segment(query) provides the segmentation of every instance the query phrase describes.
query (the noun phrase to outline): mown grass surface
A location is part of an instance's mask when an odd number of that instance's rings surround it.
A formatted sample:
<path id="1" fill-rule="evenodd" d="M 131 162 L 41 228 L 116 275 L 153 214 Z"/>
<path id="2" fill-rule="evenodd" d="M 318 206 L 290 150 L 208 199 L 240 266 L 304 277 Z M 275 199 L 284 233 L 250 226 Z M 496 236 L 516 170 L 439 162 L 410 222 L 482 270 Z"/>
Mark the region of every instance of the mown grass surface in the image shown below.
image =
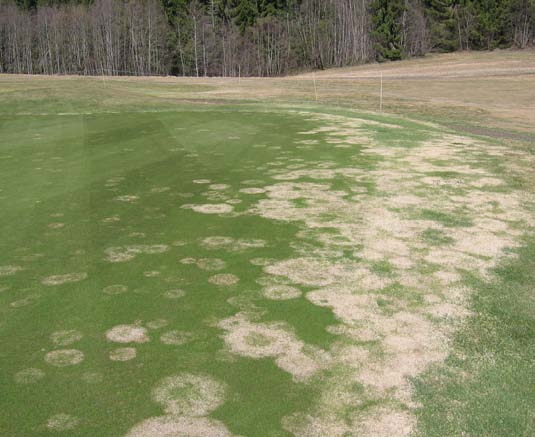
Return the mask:
<path id="1" fill-rule="evenodd" d="M 453 350 L 444 364 L 434 367 L 415 381 L 418 397 L 423 407 L 418 411 L 420 435 L 426 436 L 462 435 L 485 436 L 531 436 L 535 434 L 535 399 L 532 395 L 535 391 L 535 362 L 533 358 L 535 351 L 535 237 L 527 233 L 523 244 L 515 253 L 514 257 L 503 262 L 496 268 L 488 281 L 469 275 L 465 277 L 466 284 L 472 290 L 469 308 L 472 314 L 457 331 L 452 344 Z M 503 159 L 490 159 L 490 165 L 498 166 L 510 185 L 531 191 L 535 182 L 533 173 L 513 174 L 503 166 Z M 515 144 L 514 149 L 525 150 L 531 157 L 535 152 L 533 144 Z M 443 242 L 440 236 L 427 232 L 431 240 Z M 535 206 L 531 203 L 532 212 Z"/>
<path id="2" fill-rule="evenodd" d="M 2 246 L 0 266 L 15 265 L 23 268 L 15 274 L 0 277 L 0 335 L 1 435 L 47 435 L 46 419 L 61 412 L 80 418 L 80 424 L 68 435 L 121 435 L 141 419 L 161 414 L 161 408 L 150 400 L 150 391 L 159 378 L 182 371 L 204 372 L 228 384 L 227 402 L 211 416 L 222 419 L 231 431 L 245 435 L 283 435 L 281 417 L 306 409 L 317 395 L 314 386 L 298 384 L 271 361 L 221 357 L 224 347 L 219 330 L 209 322 L 227 317 L 238 310 L 227 302 L 230 297 L 257 295 L 258 307 L 265 310 L 263 321 L 285 321 L 303 341 L 326 348 L 333 338 L 324 327 L 337 322 L 330 310 L 312 305 L 305 297 L 284 304 L 263 299 L 256 279 L 263 269 L 248 262 L 255 257 L 282 259 L 294 251 L 290 246 L 296 227 L 252 216 L 227 217 L 199 214 L 180 207 L 188 203 L 215 203 L 205 198 L 208 186 L 191 182 L 200 178 L 230 186 L 231 197 L 242 200 L 236 211 L 248 209 L 256 197 L 237 194 L 243 180 L 265 180 L 265 172 L 282 151 L 292 157 L 308 160 L 317 159 L 317 151 L 296 149 L 292 142 L 303 139 L 297 133 L 317 126 L 295 114 L 221 108 L 206 109 L 194 106 L 159 112 L 139 112 L 17 116 L 6 114 L 1 118 L 0 166 Z M 170 322 L 166 328 L 150 333 L 151 342 L 137 345 L 137 358 L 127 362 L 111 362 L 107 354 L 118 346 L 106 341 L 105 331 L 119 324 L 143 323 L 162 318 Z M 86 357 L 80 365 L 56 368 L 44 363 L 45 353 L 56 348 L 49 339 L 53 331 L 74 329 L 83 333 L 82 341 L 67 347 L 81 350 Z M 234 273 L 241 279 L 237 286 L 225 289 L 208 283 L 211 273 L 179 262 L 180 258 L 223 258 L 228 266 L 222 273 Z M 167 244 L 171 248 L 163 254 L 141 255 L 126 263 L 111 263 L 105 260 L 106 248 L 135 244 Z M 265 239 L 266 247 L 238 252 L 205 249 L 199 243 L 202 238 L 213 236 Z M 25 106 L 15 110 L 63 112 L 65 106 L 72 108 L 69 98 L 55 102 L 26 99 Z M 196 340 L 180 347 L 160 344 L 160 333 L 174 329 L 191 332 Z M 88 273 L 87 280 L 50 287 L 41 284 L 44 277 L 74 272 Z M 14 374 L 26 368 L 44 369 L 45 377 L 35 384 L 16 384 Z M 322 150 L 320 159 L 344 162 L 350 152 L 340 149 Z M 126 284 L 128 293 L 110 296 L 102 291 L 111 284 Z M 185 298 L 166 300 L 162 294 L 177 287 L 186 290 Z M 88 372 L 99 372 L 103 380 L 95 385 L 84 382 L 82 378 Z M 140 198 L 132 202 L 117 201 L 120 195 L 135 195 Z M 146 271 L 160 272 L 157 277 L 145 277 Z M 171 245 L 179 239 L 185 246 Z M 62 222 L 63 228 L 48 227 Z"/>
<path id="3" fill-rule="evenodd" d="M 529 238 L 518 252 L 518 259 L 507 262 L 495 270 L 495 280 L 489 283 L 473 277 L 466 280 L 473 290 L 471 310 L 473 314 L 455 336 L 452 353 L 444 364 L 432 369 L 416 381 L 418 397 L 423 406 L 418 412 L 421 436 L 532 436 L 535 432 L 535 373 L 534 368 L 535 342 L 535 302 L 533 290 L 535 282 L 535 238 Z"/>
<path id="4" fill-rule="evenodd" d="M 214 323 L 239 311 L 228 299 L 241 298 L 256 305 L 261 322 L 284 321 L 302 342 L 328 349 L 336 337 L 325 328 L 338 322 L 329 308 L 314 305 L 304 297 L 290 301 L 264 300 L 256 279 L 263 274 L 262 267 L 249 263 L 252 258 L 285 259 L 295 255 L 296 225 L 264 219 L 253 215 L 234 216 L 203 215 L 181 207 L 185 204 L 220 203 L 207 198 L 208 186 L 193 183 L 197 178 L 231 186 L 222 196 L 243 201 L 233 207 L 239 213 L 254 204 L 255 196 L 238 194 L 241 187 L 270 184 L 268 173 L 282 155 L 309 163 L 333 162 L 340 166 L 370 170 L 385 157 L 370 154 L 361 156 L 359 144 L 345 150 L 326 145 L 324 133 L 304 136 L 298 134 L 321 125 L 294 111 L 302 106 L 274 107 L 248 104 L 197 105 L 180 102 L 198 92 L 218 91 L 216 86 L 164 84 L 55 78 L 12 82 L 0 85 L 0 224 L 2 231 L 0 266 L 17 265 L 24 270 L 0 277 L 0 435 L 50 435 L 44 423 L 54 414 L 67 413 L 80 418 L 80 424 L 67 435 L 121 435 L 142 419 L 163 414 L 161 407 L 151 401 L 150 391 L 161 378 L 182 371 L 205 373 L 229 386 L 224 404 L 211 414 L 238 435 L 286 435 L 280 420 L 296 411 L 307 411 L 321 395 L 317 385 L 297 383 L 270 359 L 254 360 L 225 353 L 221 332 Z M 438 366 L 416 381 L 422 435 L 533 435 L 533 365 L 535 240 L 528 240 L 517 258 L 496 271 L 498 280 L 490 284 L 469 276 L 465 282 L 473 289 L 473 314 L 455 338 L 454 351 L 444 366 Z M 359 118 L 370 121 L 365 134 L 382 145 L 411 149 L 436 129 L 408 120 L 360 113 Z M 120 324 L 144 323 L 165 318 L 170 325 L 150 334 L 151 342 L 137 345 L 137 358 L 127 362 L 110 362 L 109 352 L 119 346 L 106 341 L 105 330 Z M 84 351 L 85 360 L 77 366 L 57 368 L 45 364 L 43 356 L 54 348 L 49 334 L 63 329 L 77 329 L 84 337 L 71 347 Z M 410 307 L 421 308 L 424 298 L 395 282 L 382 290 L 376 303 L 383 314 L 392 314 L 397 308 L 389 298 L 400 298 Z M 105 260 L 105 249 L 133 244 L 168 244 L 168 252 L 150 255 L 142 254 L 125 263 L 111 263 Z M 199 243 L 204 237 L 215 236 L 266 240 L 266 246 L 242 251 L 208 250 Z M 411 218 L 431 220 L 447 229 L 470 227 L 473 222 L 462 211 L 446 212 L 419 208 Z M 187 258 L 223 258 L 228 266 L 221 272 L 207 272 L 179 260 Z M 87 280 L 48 288 L 42 284 L 44 276 L 85 271 Z M 173 329 L 191 332 L 195 340 L 180 347 L 160 344 L 160 334 Z M 453 240 L 443 231 L 432 228 L 422 232 L 422 241 L 430 246 L 448 246 Z M 36 384 L 18 384 L 13 380 L 17 372 L 27 368 L 44 369 L 45 377 Z M 241 279 L 237 286 L 224 289 L 207 282 L 212 273 L 234 273 Z M 369 266 L 374 274 L 387 279 L 393 275 L 393 266 L 383 260 Z M 350 110 L 307 105 L 306 111 L 351 116 Z M 378 194 L 374 180 L 364 178 L 351 185 L 365 188 L 368 196 Z M 101 291 L 112 283 L 129 286 L 126 294 L 110 296 Z M 185 297 L 172 301 L 162 296 L 167 290 L 179 288 L 186 291 Z M 422 262 L 415 270 L 422 275 L 434 274 L 439 266 Z M 349 190 L 348 182 L 341 177 L 328 181 L 333 190 Z M 362 411 L 384 403 L 383 399 L 369 399 L 353 408 Z M 91 385 L 82 379 L 87 372 L 99 372 L 103 381 Z M 299 147 L 302 139 L 318 139 L 320 147 Z M 447 170 L 428 174 L 447 179 L 458 177 Z M 372 125 L 374 121 L 398 124 L 403 130 Z M 140 197 L 131 203 L 116 200 L 122 194 Z M 364 397 L 364 388 L 355 383 L 355 395 Z M 336 211 L 326 211 L 322 219 L 336 218 Z M 502 168 L 494 157 L 487 165 Z M 297 199 L 295 206 L 306 206 L 306 199 Z M 144 272 L 159 271 L 157 276 L 147 277 Z M 343 254 L 349 258 L 353 256 L 353 247 Z M 60 222 L 62 229 L 48 226 Z"/>

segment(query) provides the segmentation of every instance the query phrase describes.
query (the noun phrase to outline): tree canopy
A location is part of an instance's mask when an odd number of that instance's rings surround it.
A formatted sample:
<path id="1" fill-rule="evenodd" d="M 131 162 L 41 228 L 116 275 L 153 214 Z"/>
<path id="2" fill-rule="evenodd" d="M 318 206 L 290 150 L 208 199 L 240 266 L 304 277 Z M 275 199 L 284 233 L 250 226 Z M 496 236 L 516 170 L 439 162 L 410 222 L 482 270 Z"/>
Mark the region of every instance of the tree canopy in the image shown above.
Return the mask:
<path id="1" fill-rule="evenodd" d="M 523 48 L 534 43 L 535 15 L 535 0 L 0 0 L 0 72 L 29 73 L 220 75 L 226 76 L 245 75 L 273 76 L 303 69 L 350 65 L 375 60 L 381 62 L 422 55 L 429 51 L 482 50 L 514 46 Z"/>

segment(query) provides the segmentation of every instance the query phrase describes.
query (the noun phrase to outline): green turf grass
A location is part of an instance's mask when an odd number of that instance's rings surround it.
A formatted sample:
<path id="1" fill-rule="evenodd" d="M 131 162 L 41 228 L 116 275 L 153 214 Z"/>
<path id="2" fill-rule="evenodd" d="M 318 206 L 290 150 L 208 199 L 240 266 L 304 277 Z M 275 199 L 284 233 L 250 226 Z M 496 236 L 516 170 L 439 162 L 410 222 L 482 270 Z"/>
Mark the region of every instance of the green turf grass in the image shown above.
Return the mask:
<path id="1" fill-rule="evenodd" d="M 324 328 L 336 322 L 330 310 L 315 306 L 303 298 L 284 304 L 263 299 L 255 282 L 262 269 L 249 263 L 249 259 L 260 257 L 282 259 L 294 251 L 288 246 L 298 228 L 252 216 L 225 217 L 195 213 L 180 206 L 190 203 L 214 203 L 204 198 L 208 185 L 192 183 L 199 178 L 230 186 L 230 197 L 242 200 L 234 209 L 239 212 L 250 206 L 255 197 L 237 193 L 242 181 L 267 178 L 261 167 L 275 161 L 282 149 L 291 157 L 313 159 L 316 152 L 297 149 L 291 144 L 299 139 L 298 132 L 315 127 L 301 116 L 258 111 L 202 110 L 195 108 L 164 112 L 74 115 L 5 116 L 2 120 L 0 172 L 3 238 L 0 265 L 17 265 L 24 269 L 13 275 L 0 277 L 0 285 L 8 289 L 0 294 L 1 383 L 2 387 L 0 430 L 3 435 L 37 435 L 49 432 L 43 424 L 54 414 L 69 413 L 82 421 L 69 435 L 120 435 L 145 417 L 161 415 L 161 408 L 150 400 L 151 387 L 162 377 L 185 370 L 208 373 L 229 385 L 226 403 L 211 416 L 222 419 L 231 431 L 246 435 L 281 435 L 280 420 L 293 411 L 305 410 L 316 394 L 314 386 L 298 384 L 270 360 L 253 360 L 239 357 L 230 362 L 220 359 L 223 344 L 218 330 L 206 322 L 230 316 L 238 310 L 226 301 L 233 296 L 255 294 L 259 307 L 266 310 L 264 321 L 286 321 L 303 341 L 326 347 L 333 338 Z M 127 362 L 110 362 L 108 352 L 120 346 L 106 341 L 105 331 L 119 324 L 145 323 L 162 318 L 170 322 L 166 328 L 150 332 L 151 342 L 137 345 L 137 358 Z M 82 340 L 68 347 L 83 351 L 85 358 L 80 365 L 58 368 L 44 364 L 43 356 L 55 347 L 49 339 L 54 331 L 75 329 L 83 334 Z M 228 271 L 240 277 L 239 285 L 224 290 L 207 282 L 209 276 L 217 272 L 205 272 L 194 265 L 180 264 L 180 258 L 224 258 Z M 167 244 L 170 250 L 160 254 L 140 254 L 126 263 L 111 263 L 105 260 L 107 248 L 137 244 Z M 265 247 L 236 252 L 204 249 L 199 240 L 212 236 L 266 240 Z M 173 329 L 191 332 L 195 340 L 182 346 L 162 345 L 158 340 L 160 333 Z M 84 272 L 89 278 L 79 282 L 48 287 L 40 283 L 45 276 Z M 16 384 L 13 375 L 26 368 L 44 369 L 45 377 L 36 384 Z M 322 154 L 322 158 L 343 161 L 350 152 L 337 148 Z M 123 294 L 107 295 L 102 289 L 113 284 L 125 284 L 129 291 Z M 162 297 L 167 290 L 178 288 L 185 290 L 185 297 L 171 301 Z M 93 385 L 82 381 L 86 372 L 100 372 L 103 381 Z M 132 202 L 116 200 L 126 194 L 140 197 Z M 160 272 L 156 277 L 143 276 L 146 271 Z M 65 224 L 59 229 L 48 227 L 55 223 Z M 173 241 L 184 241 L 184 246 L 173 246 Z"/>
<path id="2" fill-rule="evenodd" d="M 423 406 L 418 411 L 421 436 L 532 436 L 535 431 L 535 419 L 533 415 L 535 408 L 535 374 L 533 370 L 533 357 L 535 353 L 535 304 L 533 290 L 535 279 L 535 240 L 531 237 L 518 252 L 519 259 L 506 262 L 495 271 L 496 279 L 489 284 L 473 277 L 466 280 L 474 288 L 471 309 L 473 314 L 456 334 L 452 353 L 445 363 L 430 370 L 416 382 L 418 397 Z"/>
<path id="3" fill-rule="evenodd" d="M 184 371 L 208 375 L 228 387 L 223 404 L 209 414 L 236 434 L 252 436 L 288 436 L 282 422 L 294 412 L 313 412 L 329 381 L 341 381 L 336 364 L 307 383 L 298 382 L 271 357 L 256 360 L 227 352 L 218 323 L 247 307 L 260 323 L 282 322 L 299 341 L 326 350 L 349 339 L 327 329 L 340 323 L 329 307 L 314 304 L 305 297 L 317 287 L 297 286 L 304 296 L 286 301 L 267 300 L 262 294 L 263 267 L 249 261 L 256 258 L 285 260 L 327 245 L 317 240 L 319 232 L 340 246 L 343 259 L 361 263 L 386 284 L 373 299 L 378 315 L 389 317 L 402 310 L 419 312 L 426 303 L 423 294 L 397 280 L 401 270 L 388 261 L 360 258 L 361 245 L 343 246 L 348 239 L 330 228 L 304 230 L 300 223 L 270 220 L 249 212 L 261 196 L 242 193 L 240 189 L 274 184 L 272 169 L 301 165 L 314 170 L 325 164 L 363 171 L 357 177 L 337 175 L 325 182 L 308 175 L 298 180 L 345 192 L 343 207 L 319 212 L 315 220 L 359 226 L 360 195 L 379 204 L 390 194 L 378 190 L 383 176 L 369 176 L 392 153 L 407 152 L 438 133 L 435 128 L 385 116 L 358 114 L 362 122 L 358 135 L 388 149 L 383 154 L 363 153 L 364 145 L 353 142 L 346 148 L 337 148 L 325 130 L 300 134 L 331 125 L 298 112 L 355 117 L 354 112 L 317 106 L 199 105 L 180 103 L 167 96 L 171 91 L 189 93 L 213 89 L 206 86 L 180 88 L 175 85 L 50 79 L 46 81 L 14 81 L 0 89 L 0 195 L 2 238 L 0 256 L 0 308 L 0 436 L 50 435 L 46 420 L 60 412 L 75 416 L 80 422 L 65 435 L 122 435 L 142 420 L 164 414 L 150 392 L 162 378 Z M 421 427 L 423 435 L 460 435 L 464 431 L 477 435 L 528 435 L 532 428 L 532 311 L 531 298 L 533 243 L 520 251 L 520 259 L 498 270 L 499 281 L 490 285 L 468 275 L 463 280 L 475 290 L 473 309 L 476 315 L 458 335 L 449 361 L 417 381 Z M 463 210 L 403 209 L 406 219 L 433 221 L 444 230 L 419 228 L 420 250 L 449 247 L 454 241 L 447 232 L 473 226 L 473 217 Z M 84 360 L 75 366 L 53 367 L 43 360 L 48 352 L 59 348 L 50 341 L 52 332 L 77 329 L 84 337 L 68 347 L 84 352 Z M 355 381 L 350 389 L 355 401 L 335 412 L 345 423 L 377 407 L 390 407 L 399 401 L 372 395 L 365 385 Z M 164 318 L 169 325 L 148 332 L 150 342 L 120 346 L 105 339 L 106 330 L 123 323 L 143 326 Z M 111 263 L 108 250 L 134 245 L 166 245 L 161 253 L 138 253 L 126 262 Z M 203 214 L 192 211 L 187 204 L 222 204 L 231 200 L 230 214 Z M 159 337 L 169 330 L 187 331 L 190 340 L 182 345 L 162 345 Z M 226 263 L 222 271 L 204 271 L 186 259 L 219 258 Z M 47 287 L 45 277 L 75 273 L 88 275 L 78 282 Z M 109 352 L 124 346 L 137 347 L 137 358 L 123 362 L 110 361 Z M 409 273 L 424 278 L 440 271 L 441 265 L 425 260 L 416 264 Z M 33 385 L 16 382 L 20 370 L 39 368 L 45 375 Z M 380 338 L 358 342 L 372 358 L 385 355 Z M 208 278 L 218 273 L 237 275 L 239 282 L 231 287 L 216 286 Z M 209 250 L 202 239 L 215 236 L 233 238 L 228 245 Z M 497 158 L 480 157 L 476 165 L 503 171 Z M 446 161 L 443 172 L 429 172 L 427 176 L 456 180 L 458 173 L 448 170 Z M 426 186 L 415 190 L 415 195 L 443 194 L 447 189 Z M 117 283 L 128 287 L 126 293 L 111 295 L 102 290 Z M 256 247 L 237 249 L 240 240 L 262 240 Z M 290 200 L 295 209 L 308 207 L 307 198 Z M 521 185 L 513 176 L 502 190 Z M 357 284 L 353 294 L 368 292 Z"/>

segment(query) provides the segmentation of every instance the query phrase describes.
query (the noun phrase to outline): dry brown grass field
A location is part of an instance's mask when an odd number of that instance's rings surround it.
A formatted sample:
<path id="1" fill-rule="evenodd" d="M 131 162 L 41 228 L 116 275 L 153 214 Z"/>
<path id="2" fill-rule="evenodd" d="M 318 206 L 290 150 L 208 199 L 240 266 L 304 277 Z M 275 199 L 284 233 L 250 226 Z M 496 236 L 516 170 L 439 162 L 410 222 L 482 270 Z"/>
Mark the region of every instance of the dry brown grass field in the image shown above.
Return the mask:
<path id="1" fill-rule="evenodd" d="M 456 123 L 533 132 L 535 124 L 535 50 L 497 50 L 492 52 L 462 52 L 447 54 L 435 54 L 420 58 L 380 64 L 370 64 L 276 78 L 192 78 L 170 77 L 102 77 L 86 79 L 101 83 L 104 88 L 109 81 L 176 84 L 181 87 L 177 90 L 168 87 L 159 92 L 152 89 L 139 89 L 139 93 L 163 99 L 217 102 L 241 101 L 291 103 L 317 102 L 375 112 L 379 110 L 380 76 L 383 75 L 384 111 L 392 114 L 412 116 Z M 199 92 L 197 88 L 188 91 L 188 85 L 207 86 L 207 90 Z M 31 76 L 33 81 L 50 80 L 44 76 Z M 27 82 L 30 76 L 11 76 L 19 77 L 22 83 Z M 61 79 L 79 79 L 67 76 Z M 314 88 L 314 78 L 316 82 L 316 94 Z"/>

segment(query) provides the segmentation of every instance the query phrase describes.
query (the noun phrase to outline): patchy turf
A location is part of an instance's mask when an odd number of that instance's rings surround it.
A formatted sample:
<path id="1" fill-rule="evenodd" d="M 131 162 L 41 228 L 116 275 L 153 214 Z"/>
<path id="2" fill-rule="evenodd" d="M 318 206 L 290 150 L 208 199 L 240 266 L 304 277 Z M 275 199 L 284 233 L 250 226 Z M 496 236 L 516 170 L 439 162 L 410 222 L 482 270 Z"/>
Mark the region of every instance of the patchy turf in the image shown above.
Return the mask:
<path id="1" fill-rule="evenodd" d="M 41 78 L 41 90 L 0 112 L 0 202 L 2 206 L 3 249 L 0 253 L 0 333 L 1 435 L 37 435 L 60 431 L 73 435 L 241 435 L 407 435 L 421 431 L 424 435 L 505 433 L 528 434 L 534 423 L 511 412 L 499 424 L 496 410 L 482 411 L 486 401 L 521 403 L 530 390 L 529 363 L 513 376 L 512 365 L 528 359 L 532 347 L 529 297 L 531 245 L 525 242 L 534 225 L 533 190 L 525 178 L 533 161 L 533 151 L 495 140 L 465 136 L 428 123 L 333 108 L 302 105 L 184 105 L 162 96 L 167 84 L 145 84 L 137 91 L 142 102 L 133 103 L 133 82 L 112 81 L 99 91 L 92 81 L 69 79 L 66 93 L 53 102 L 47 99 L 53 92 Z M 495 381 L 493 387 L 514 379 L 515 386 L 525 381 L 526 389 L 510 388 L 484 397 L 482 380 Z M 463 406 L 473 412 L 474 422 L 463 422 Z M 515 314 L 522 314 L 520 329 L 513 328 Z M 91 90 L 110 100 L 100 105 Z M 76 91 L 76 83 L 89 85 Z"/>
<path id="2" fill-rule="evenodd" d="M 422 436 L 467 435 L 532 436 L 535 429 L 535 420 L 533 416 L 535 401 L 532 395 L 535 389 L 535 382 L 533 356 L 535 352 L 535 303 L 533 297 L 533 285 L 535 281 L 535 242 L 531 236 L 518 251 L 518 260 L 506 262 L 493 272 L 497 278 L 490 284 L 472 276 L 466 279 L 473 289 L 471 308 L 474 315 L 468 319 L 454 337 L 453 350 L 445 363 L 432 368 L 415 381 L 422 407 L 418 411 Z"/>

